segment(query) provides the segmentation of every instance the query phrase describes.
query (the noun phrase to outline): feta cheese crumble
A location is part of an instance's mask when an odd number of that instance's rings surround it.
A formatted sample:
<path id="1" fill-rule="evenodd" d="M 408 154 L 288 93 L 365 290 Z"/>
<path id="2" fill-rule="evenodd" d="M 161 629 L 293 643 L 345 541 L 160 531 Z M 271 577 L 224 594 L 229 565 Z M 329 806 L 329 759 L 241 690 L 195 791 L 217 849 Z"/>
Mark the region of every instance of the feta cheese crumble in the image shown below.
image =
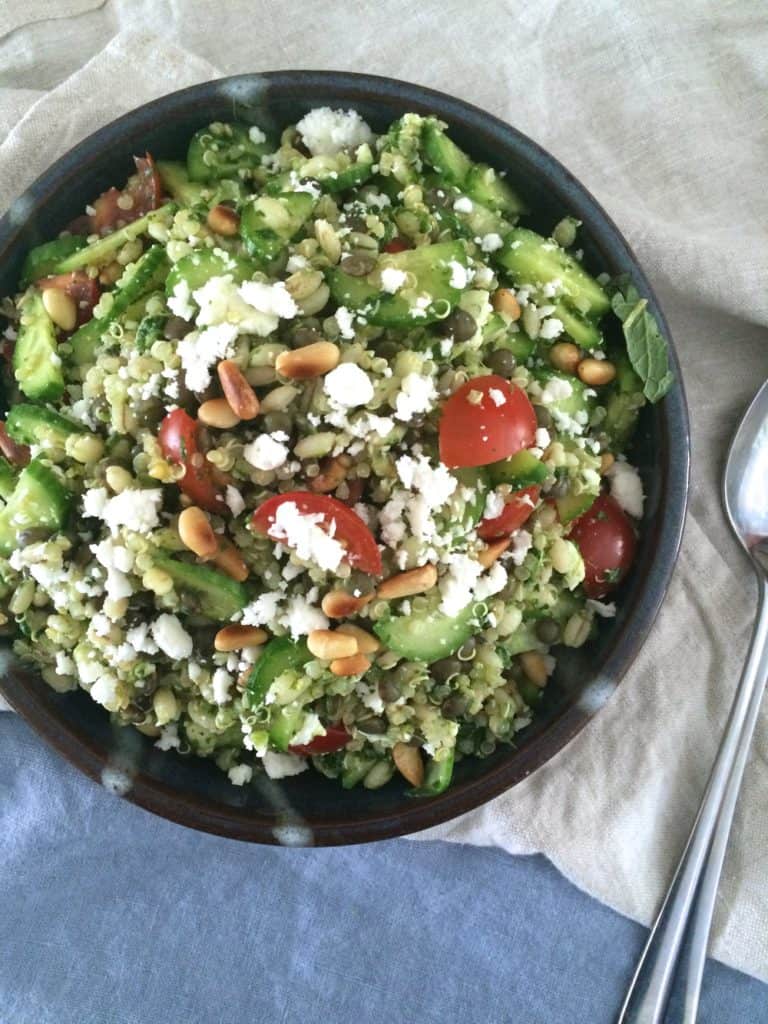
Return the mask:
<path id="1" fill-rule="evenodd" d="M 354 149 L 365 143 L 370 143 L 373 139 L 373 134 L 369 126 L 361 117 L 359 113 L 353 110 L 333 110 L 327 106 L 311 110 L 295 125 L 312 156 L 323 155 L 333 155 L 344 149 Z"/>
<path id="2" fill-rule="evenodd" d="M 281 431 L 276 431 L 271 434 L 261 434 L 252 442 L 246 445 L 243 450 L 243 456 L 248 463 L 257 469 L 265 471 L 274 470 L 284 465 L 288 457 L 289 450 L 284 441 L 288 441 L 288 435 Z"/>
<path id="3" fill-rule="evenodd" d="M 382 289 L 390 294 L 394 294 L 406 283 L 407 275 L 405 271 L 392 267 L 384 267 L 381 272 L 381 281 Z"/>
<path id="4" fill-rule="evenodd" d="M 342 363 L 325 376 L 323 382 L 324 391 L 335 406 L 343 408 L 352 408 L 364 405 L 371 401 L 374 395 L 374 388 L 368 375 L 357 365 L 350 363 Z"/>
<path id="5" fill-rule="evenodd" d="M 186 632 L 177 616 L 164 612 L 151 626 L 152 635 L 159 649 L 172 660 L 179 661 L 190 657 L 193 650 L 193 642 L 191 636 Z"/>
<path id="6" fill-rule="evenodd" d="M 625 461 L 621 459 L 617 459 L 608 471 L 607 475 L 610 481 L 611 495 L 624 511 L 636 518 L 641 518 L 643 513 L 644 497 L 642 482 L 637 470 Z"/>
<path id="7" fill-rule="evenodd" d="M 458 212 L 467 213 L 471 213 L 473 209 L 473 203 L 467 196 L 461 196 L 454 201 L 453 205 L 453 209 Z"/>
<path id="8" fill-rule="evenodd" d="M 414 416 L 430 411 L 437 400 L 438 395 L 431 377 L 423 376 L 412 371 L 403 378 L 400 391 L 397 395 L 395 401 L 395 418 L 402 421 L 409 422 Z"/>
<path id="9" fill-rule="evenodd" d="M 346 551 L 342 544 L 334 538 L 335 528 L 334 520 L 323 529 L 324 518 L 322 514 L 302 514 L 294 501 L 284 501 L 276 508 L 274 523 L 269 532 L 272 539 L 285 542 L 301 560 L 316 563 L 320 568 L 330 571 L 336 570 L 344 558 Z"/>

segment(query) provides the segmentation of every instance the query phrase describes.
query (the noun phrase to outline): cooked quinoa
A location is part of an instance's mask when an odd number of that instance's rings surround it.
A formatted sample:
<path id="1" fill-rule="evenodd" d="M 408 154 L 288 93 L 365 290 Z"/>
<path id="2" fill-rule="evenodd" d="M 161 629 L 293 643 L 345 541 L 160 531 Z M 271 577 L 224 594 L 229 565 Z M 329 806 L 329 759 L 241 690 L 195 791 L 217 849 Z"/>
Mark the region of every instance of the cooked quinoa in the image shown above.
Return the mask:
<path id="1" fill-rule="evenodd" d="M 184 164 L 139 158 L 135 177 L 101 195 L 68 230 L 28 254 L 17 295 L 4 301 L 9 409 L 0 439 L 0 598 L 16 651 L 58 692 L 84 688 L 120 725 L 136 727 L 162 750 L 209 757 L 239 786 L 264 769 L 274 779 L 314 768 L 344 785 L 377 788 L 399 772 L 417 794 L 434 795 L 449 785 L 455 761 L 487 756 L 530 723 L 555 668 L 555 653 L 588 642 L 597 617 L 616 613 L 603 599 L 620 583 L 631 563 L 644 496 L 639 476 L 623 455 L 649 391 L 648 376 L 621 333 L 645 307 L 630 285 L 594 277 L 582 266 L 577 221 L 565 217 L 544 237 L 523 226 L 529 210 L 502 173 L 470 160 L 436 119 L 408 113 L 377 136 L 355 111 L 313 110 L 276 140 L 254 125 L 214 123 L 194 134 Z"/>

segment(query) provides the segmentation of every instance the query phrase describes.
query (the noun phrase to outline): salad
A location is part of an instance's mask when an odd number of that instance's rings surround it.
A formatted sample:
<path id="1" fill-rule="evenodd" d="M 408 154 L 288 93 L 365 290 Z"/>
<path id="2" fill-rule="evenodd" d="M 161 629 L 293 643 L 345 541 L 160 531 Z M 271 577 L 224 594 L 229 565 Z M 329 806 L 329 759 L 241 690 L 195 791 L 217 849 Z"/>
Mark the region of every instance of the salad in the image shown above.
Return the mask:
<path id="1" fill-rule="evenodd" d="M 275 140 L 255 125 L 214 122 L 191 137 L 185 163 L 137 157 L 135 175 L 95 199 L 66 231 L 28 252 L 16 295 L 2 301 L 6 417 L 0 428 L 0 603 L 16 652 L 60 692 L 83 688 L 121 725 L 136 727 L 162 749 L 212 758 L 237 786 L 314 769 L 346 786 L 382 787 L 397 773 L 416 795 L 436 795 L 448 786 L 457 760 L 488 755 L 530 723 L 553 675 L 556 652 L 588 642 L 598 617 L 616 614 L 611 596 L 631 567 L 644 500 L 640 477 L 625 456 L 642 405 L 660 399 L 672 383 L 664 340 L 630 280 L 595 277 L 583 266 L 576 219 L 566 216 L 544 236 L 525 226 L 530 210 L 501 172 L 470 159 L 437 118 L 406 114 L 377 136 L 355 111 L 312 110 Z"/>

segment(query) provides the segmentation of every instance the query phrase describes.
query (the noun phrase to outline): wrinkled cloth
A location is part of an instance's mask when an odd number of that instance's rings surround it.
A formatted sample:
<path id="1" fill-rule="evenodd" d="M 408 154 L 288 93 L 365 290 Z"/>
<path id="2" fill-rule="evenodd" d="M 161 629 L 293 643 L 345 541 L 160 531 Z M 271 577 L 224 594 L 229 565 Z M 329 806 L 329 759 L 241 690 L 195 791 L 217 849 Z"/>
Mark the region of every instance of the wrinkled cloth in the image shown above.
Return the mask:
<path id="1" fill-rule="evenodd" d="M 657 909 L 694 818 L 723 729 L 750 634 L 756 595 L 745 559 L 727 530 L 719 502 L 719 479 L 730 434 L 747 402 L 768 373 L 766 258 L 768 123 L 766 114 L 768 23 L 759 5 L 743 0 L 726 5 L 655 0 L 617 5 L 609 0 L 547 0 L 529 5 L 441 2 L 336 5 L 310 0 L 292 9 L 268 3 L 123 0 L 67 20 L 20 29 L 0 40 L 0 110 L 27 111 L 0 146 L 0 209 L 71 144 L 125 110 L 172 89 L 217 75 L 295 67 L 328 67 L 392 75 L 453 93 L 500 116 L 536 139 L 569 167 L 603 204 L 631 242 L 660 298 L 680 355 L 691 410 L 694 450 L 690 512 L 680 562 L 661 615 L 640 655 L 609 704 L 565 750 L 515 789 L 469 815 L 417 837 L 501 847 L 512 853 L 543 852 L 574 884 L 630 917 L 648 924 Z M 725 962 L 768 980 L 768 720 L 764 710 L 746 774 L 718 900 L 710 951 Z M 36 53 L 52 54 L 37 74 Z"/>

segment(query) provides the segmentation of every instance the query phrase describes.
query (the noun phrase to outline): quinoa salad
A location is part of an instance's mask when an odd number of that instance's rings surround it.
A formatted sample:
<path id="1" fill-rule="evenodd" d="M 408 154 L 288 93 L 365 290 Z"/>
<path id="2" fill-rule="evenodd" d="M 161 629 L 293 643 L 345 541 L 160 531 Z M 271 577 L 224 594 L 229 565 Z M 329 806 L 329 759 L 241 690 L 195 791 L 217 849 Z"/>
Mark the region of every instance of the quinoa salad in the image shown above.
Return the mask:
<path id="1" fill-rule="evenodd" d="M 216 122 L 195 132 L 181 161 L 135 158 L 136 174 L 97 197 L 65 231 L 28 252 L 16 293 L 0 304 L 6 412 L 0 431 L 0 617 L 16 653 L 60 693 L 83 688 L 119 725 L 138 729 L 162 750 L 211 758 L 236 786 L 314 769 L 343 785 L 377 788 L 400 776 L 414 796 L 443 792 L 461 758 L 488 756 L 532 721 L 563 649 L 588 643 L 598 618 L 615 615 L 614 592 L 632 566 L 644 498 L 640 477 L 625 455 L 643 404 L 660 400 L 672 384 L 664 339 L 631 281 L 584 268 L 577 220 L 569 216 L 545 227 L 501 171 L 471 160 L 437 118 L 406 114 L 377 135 L 356 112 L 318 108 L 275 136 L 255 125 Z"/>

